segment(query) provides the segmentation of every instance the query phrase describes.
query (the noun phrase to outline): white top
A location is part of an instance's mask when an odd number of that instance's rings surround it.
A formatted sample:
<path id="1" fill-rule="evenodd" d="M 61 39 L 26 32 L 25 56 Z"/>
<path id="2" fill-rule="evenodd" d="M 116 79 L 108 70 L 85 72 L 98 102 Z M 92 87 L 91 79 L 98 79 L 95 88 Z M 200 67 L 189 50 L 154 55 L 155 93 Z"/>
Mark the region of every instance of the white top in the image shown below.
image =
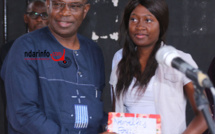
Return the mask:
<path id="1" fill-rule="evenodd" d="M 190 79 L 189 79 L 183 74 L 177 70 L 173 68 L 162 65 L 159 64 L 154 76 L 153 80 L 154 82 L 150 81 L 153 92 L 155 108 L 155 112 L 156 114 L 160 114 L 161 118 L 161 126 L 162 134 L 181 134 L 186 128 L 186 119 L 185 115 L 186 107 L 186 98 L 184 94 L 183 87 L 185 85 L 191 81 Z M 116 72 L 118 63 L 121 60 L 122 56 L 122 49 L 121 49 L 115 53 L 112 64 L 113 69 L 111 74 L 109 83 L 115 88 L 118 80 Z M 119 99 L 116 98 L 115 111 L 118 112 L 126 112 L 126 108 L 124 106 L 127 101 L 121 95 Z M 197 67 L 196 63 L 194 61 L 190 55 L 178 50 L 177 51 L 182 59 L 191 64 L 192 66 Z M 139 111 L 138 113 L 142 113 L 141 109 L 136 108 L 135 111 Z"/>
<path id="2" fill-rule="evenodd" d="M 138 95 L 137 89 L 138 89 L 137 87 L 133 88 L 134 85 L 136 80 L 135 78 L 133 79 L 131 84 L 128 89 L 128 91 L 123 99 L 125 108 L 126 109 L 126 113 L 140 113 L 140 111 L 144 114 L 156 114 L 155 107 L 154 97 L 153 90 L 153 84 L 154 78 L 153 76 L 149 83 L 147 87 L 147 89 L 144 94 Z"/>

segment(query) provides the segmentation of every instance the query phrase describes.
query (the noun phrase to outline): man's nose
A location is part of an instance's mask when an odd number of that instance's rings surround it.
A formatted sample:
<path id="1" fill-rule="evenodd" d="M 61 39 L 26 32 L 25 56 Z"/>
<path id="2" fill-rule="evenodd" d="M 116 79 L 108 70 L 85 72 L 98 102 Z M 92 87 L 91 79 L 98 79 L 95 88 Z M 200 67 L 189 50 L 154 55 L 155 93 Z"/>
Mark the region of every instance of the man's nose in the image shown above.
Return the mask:
<path id="1" fill-rule="evenodd" d="M 36 21 L 40 22 L 41 20 L 42 22 L 42 18 L 39 14 L 39 16 L 37 16 Z"/>
<path id="2" fill-rule="evenodd" d="M 65 5 L 61 11 L 61 14 L 64 16 L 70 16 L 72 14 L 71 10 L 67 4 L 65 4 Z"/>

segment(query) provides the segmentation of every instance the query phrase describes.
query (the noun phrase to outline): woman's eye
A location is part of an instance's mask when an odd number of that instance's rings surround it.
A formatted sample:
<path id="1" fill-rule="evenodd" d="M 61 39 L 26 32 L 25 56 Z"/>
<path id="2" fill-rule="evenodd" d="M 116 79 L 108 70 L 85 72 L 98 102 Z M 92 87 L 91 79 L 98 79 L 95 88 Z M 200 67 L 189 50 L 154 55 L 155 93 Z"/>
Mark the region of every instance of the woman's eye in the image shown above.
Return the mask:
<path id="1" fill-rule="evenodd" d="M 130 20 L 134 22 L 135 22 L 139 21 L 135 18 L 131 18 Z"/>
<path id="2" fill-rule="evenodd" d="M 146 19 L 147 24 L 148 23 L 152 22 L 152 19 Z"/>

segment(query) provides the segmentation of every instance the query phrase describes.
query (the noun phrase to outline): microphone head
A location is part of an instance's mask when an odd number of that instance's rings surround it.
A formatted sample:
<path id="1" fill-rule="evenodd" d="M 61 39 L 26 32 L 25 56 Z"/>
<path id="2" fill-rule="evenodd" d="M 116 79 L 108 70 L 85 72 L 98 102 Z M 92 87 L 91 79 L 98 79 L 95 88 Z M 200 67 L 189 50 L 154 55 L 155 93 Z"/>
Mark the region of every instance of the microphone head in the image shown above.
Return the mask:
<path id="1" fill-rule="evenodd" d="M 171 63 L 174 58 L 179 57 L 180 57 L 178 53 L 177 52 L 177 51 L 174 47 L 165 45 L 163 47 L 162 45 L 158 51 L 157 51 L 156 55 L 156 59 L 159 64 L 161 64 L 166 65 L 171 67 Z"/>

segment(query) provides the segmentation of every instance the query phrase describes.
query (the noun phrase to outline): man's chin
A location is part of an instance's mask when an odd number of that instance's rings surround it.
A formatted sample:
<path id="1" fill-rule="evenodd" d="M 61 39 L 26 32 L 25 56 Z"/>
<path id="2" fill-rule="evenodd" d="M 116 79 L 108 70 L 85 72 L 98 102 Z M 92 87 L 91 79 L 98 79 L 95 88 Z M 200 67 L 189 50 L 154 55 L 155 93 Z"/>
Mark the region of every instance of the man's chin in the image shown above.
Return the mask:
<path id="1" fill-rule="evenodd" d="M 40 29 L 46 26 L 42 25 L 39 25 L 35 27 L 35 30 Z"/>

